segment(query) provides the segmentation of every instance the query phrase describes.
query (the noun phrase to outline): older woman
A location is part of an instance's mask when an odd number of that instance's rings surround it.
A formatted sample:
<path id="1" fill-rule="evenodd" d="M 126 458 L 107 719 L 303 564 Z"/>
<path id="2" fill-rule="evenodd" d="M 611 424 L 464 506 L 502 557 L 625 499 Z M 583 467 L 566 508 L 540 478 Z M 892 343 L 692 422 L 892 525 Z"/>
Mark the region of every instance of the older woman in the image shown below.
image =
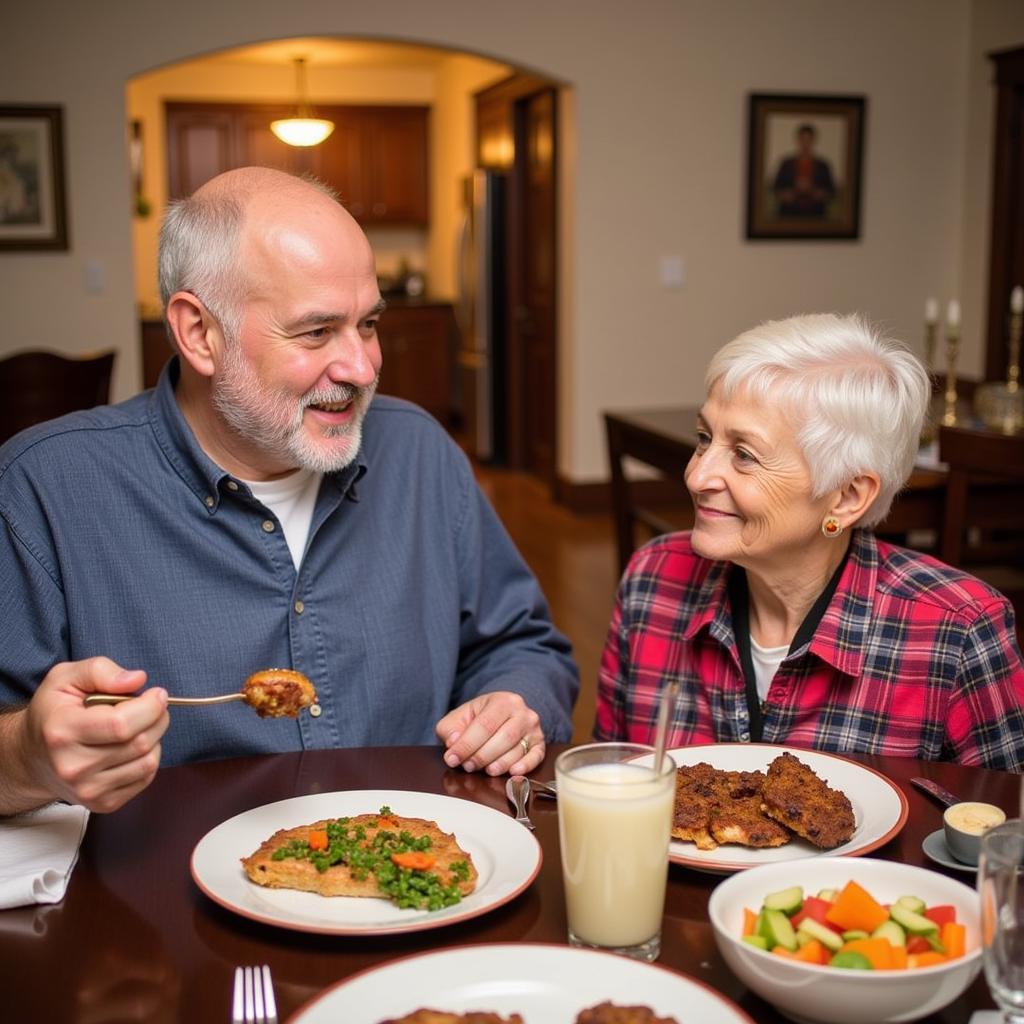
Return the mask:
<path id="1" fill-rule="evenodd" d="M 930 393 L 927 373 L 912 353 L 874 333 L 858 318 L 814 314 L 765 324 L 741 335 L 717 353 L 706 374 L 707 397 L 697 420 L 698 446 L 684 473 L 695 507 L 694 530 L 656 538 L 635 553 L 623 577 L 600 668 L 595 738 L 651 741 L 660 691 L 671 679 L 680 681 L 682 696 L 671 727 L 671 745 L 721 741 L 781 742 L 824 750 L 891 754 L 1017 770 L 1024 764 L 1024 671 L 1008 600 L 979 580 L 928 557 L 877 540 L 870 529 L 884 518 L 912 469 Z"/>

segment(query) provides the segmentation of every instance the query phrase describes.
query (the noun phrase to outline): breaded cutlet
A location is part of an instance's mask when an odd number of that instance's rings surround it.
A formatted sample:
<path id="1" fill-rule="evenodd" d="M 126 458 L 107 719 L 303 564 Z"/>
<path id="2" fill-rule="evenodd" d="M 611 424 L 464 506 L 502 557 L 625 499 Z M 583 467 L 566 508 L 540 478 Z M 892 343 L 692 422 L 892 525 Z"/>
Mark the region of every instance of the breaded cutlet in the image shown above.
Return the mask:
<path id="1" fill-rule="evenodd" d="M 507 1018 L 491 1012 L 468 1012 L 464 1014 L 449 1013 L 428 1009 L 420 1009 L 402 1017 L 385 1020 L 380 1024 L 524 1024 L 523 1019 L 519 1014 L 513 1014 Z"/>
<path id="2" fill-rule="evenodd" d="M 766 781 L 762 790 L 762 808 L 765 813 L 817 847 L 824 849 L 833 849 L 848 841 L 853 835 L 856 825 L 853 809 L 845 794 L 830 787 L 794 755 L 784 752 L 774 759 L 768 769 Z"/>
<path id="3" fill-rule="evenodd" d="M 762 813 L 760 796 L 765 777 L 763 773 L 719 770 L 703 761 L 693 766 L 678 768 L 672 838 L 694 842 L 699 850 L 713 850 L 720 843 L 730 843 L 754 847 L 770 847 L 782 845 L 790 839 L 789 833 Z"/>
<path id="4" fill-rule="evenodd" d="M 581 1011 L 576 1019 L 576 1024 L 678 1024 L 674 1018 L 657 1016 L 648 1006 L 617 1006 L 607 1001 L 590 1008 Z"/>

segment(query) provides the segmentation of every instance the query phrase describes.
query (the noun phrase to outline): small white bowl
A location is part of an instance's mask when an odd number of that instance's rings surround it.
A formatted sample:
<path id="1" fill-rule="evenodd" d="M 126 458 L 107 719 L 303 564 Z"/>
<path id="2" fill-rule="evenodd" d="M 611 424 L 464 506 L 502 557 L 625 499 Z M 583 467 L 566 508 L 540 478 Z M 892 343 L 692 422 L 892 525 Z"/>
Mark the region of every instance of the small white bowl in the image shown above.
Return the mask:
<path id="1" fill-rule="evenodd" d="M 998 807 L 989 803 L 966 801 L 949 806 L 943 814 L 943 828 L 947 848 L 956 859 L 965 864 L 977 866 L 980 857 L 981 839 L 986 831 L 1001 824 L 1006 821 L 1006 814 Z"/>
<path id="2" fill-rule="evenodd" d="M 708 910 L 718 948 L 731 970 L 748 988 L 793 1019 L 821 1024 L 895 1024 L 920 1019 L 936 1012 L 957 998 L 971 983 L 981 969 L 980 902 L 974 889 L 934 871 L 900 863 L 864 858 L 820 857 L 796 862 L 766 864 L 738 873 L 721 882 L 711 894 Z M 932 967 L 887 971 L 855 971 L 795 962 L 758 949 L 742 941 L 743 909 L 759 910 L 766 895 L 799 884 L 809 896 L 825 888 L 841 888 L 852 879 L 883 904 L 905 895 L 917 896 L 930 905 L 952 904 L 956 909 L 958 921 L 966 926 L 966 954 L 961 958 Z"/>

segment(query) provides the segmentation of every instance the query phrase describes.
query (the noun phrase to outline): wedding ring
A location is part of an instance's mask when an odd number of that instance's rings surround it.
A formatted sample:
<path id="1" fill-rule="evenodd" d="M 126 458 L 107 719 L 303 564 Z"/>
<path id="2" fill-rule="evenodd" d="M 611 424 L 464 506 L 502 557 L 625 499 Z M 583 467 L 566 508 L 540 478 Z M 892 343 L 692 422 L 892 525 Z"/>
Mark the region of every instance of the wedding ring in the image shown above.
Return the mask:
<path id="1" fill-rule="evenodd" d="M 519 743 L 522 747 L 524 756 L 528 753 L 531 747 L 531 743 L 528 737 L 525 736 L 520 739 Z"/>

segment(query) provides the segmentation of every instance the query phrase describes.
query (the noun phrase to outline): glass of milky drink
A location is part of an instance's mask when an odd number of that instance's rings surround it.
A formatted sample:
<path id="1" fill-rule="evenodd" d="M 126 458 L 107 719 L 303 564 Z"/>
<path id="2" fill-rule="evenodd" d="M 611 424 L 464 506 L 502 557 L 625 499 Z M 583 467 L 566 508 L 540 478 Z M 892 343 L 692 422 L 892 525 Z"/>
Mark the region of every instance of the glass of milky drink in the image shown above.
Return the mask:
<path id="1" fill-rule="evenodd" d="M 564 751 L 556 760 L 559 829 L 568 923 L 568 942 L 573 946 L 596 948 L 652 962 L 659 954 L 677 766 L 666 754 L 659 771 L 654 770 L 654 748 L 645 745 L 625 743 L 596 743 Z"/>

